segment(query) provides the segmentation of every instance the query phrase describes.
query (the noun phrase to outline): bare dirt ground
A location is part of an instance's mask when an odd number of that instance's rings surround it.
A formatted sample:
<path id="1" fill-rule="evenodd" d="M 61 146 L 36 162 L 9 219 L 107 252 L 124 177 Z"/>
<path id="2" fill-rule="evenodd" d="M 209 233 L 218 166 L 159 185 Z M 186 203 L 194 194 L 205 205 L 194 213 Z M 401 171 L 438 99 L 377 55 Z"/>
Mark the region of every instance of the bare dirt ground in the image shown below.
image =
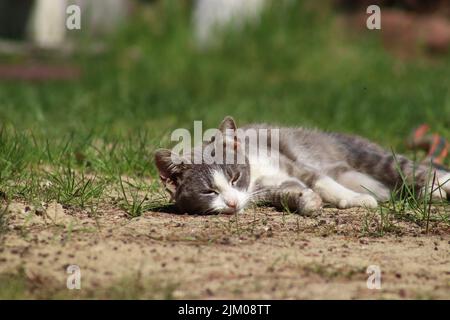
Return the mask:
<path id="1" fill-rule="evenodd" d="M 1 298 L 129 298 L 284 299 L 342 299 L 405 298 L 450 299 L 450 230 L 448 226 L 431 225 L 428 234 L 413 222 L 394 221 L 386 234 L 379 234 L 380 222 L 376 213 L 370 214 L 365 209 L 355 210 L 324 209 L 318 216 L 312 218 L 278 212 L 268 208 L 251 209 L 238 216 L 197 216 L 179 215 L 168 212 L 147 212 L 140 217 L 131 219 L 119 209 L 105 205 L 92 217 L 89 212 L 65 208 L 54 202 L 38 208 L 21 203 L 11 203 L 8 208 L 8 231 L 4 234 L 0 251 L 0 276 Z M 81 271 L 81 290 L 66 289 L 67 266 L 77 264 Z M 369 265 L 378 265 L 381 271 L 381 290 L 369 290 L 365 284 L 369 275 L 365 271 Z"/>

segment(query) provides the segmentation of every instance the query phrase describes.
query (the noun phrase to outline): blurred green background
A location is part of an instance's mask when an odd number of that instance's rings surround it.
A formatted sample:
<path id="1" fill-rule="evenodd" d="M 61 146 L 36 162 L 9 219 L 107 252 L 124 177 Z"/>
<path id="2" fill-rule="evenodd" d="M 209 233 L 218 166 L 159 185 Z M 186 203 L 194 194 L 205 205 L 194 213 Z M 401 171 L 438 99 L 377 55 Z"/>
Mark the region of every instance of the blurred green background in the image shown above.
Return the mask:
<path id="1" fill-rule="evenodd" d="M 36 82 L 0 80 L 0 125 L 3 129 L 0 142 L 0 149 L 5 177 L 32 164 L 70 160 L 82 167 L 88 164 L 91 171 L 151 175 L 155 173 L 152 162 L 152 151 L 157 147 L 170 145 L 170 131 L 180 127 L 192 128 L 194 120 L 204 120 L 204 128 L 215 127 L 225 115 L 232 115 L 241 124 L 253 122 L 267 122 L 293 126 L 308 126 L 359 134 L 375 140 L 388 148 L 405 151 L 403 143 L 412 128 L 424 122 L 430 123 L 432 129 L 450 137 L 450 63 L 449 56 L 432 59 L 424 57 L 402 60 L 387 52 L 380 43 L 380 31 L 366 30 L 355 36 L 339 26 L 336 13 L 329 2 L 306 1 L 274 1 L 268 5 L 259 22 L 234 31 L 229 29 L 220 41 L 207 50 L 198 49 L 193 38 L 191 7 L 187 1 L 159 1 L 140 6 L 135 16 L 123 25 L 119 31 L 106 40 L 108 50 L 100 55 L 84 54 L 82 49 L 69 62 L 82 67 L 83 75 L 79 80 Z M 30 57 L 2 57 L 3 62 L 19 62 Z M 23 159 L 23 167 L 14 168 L 17 157 Z M 43 55 L 39 61 L 59 61 Z M 82 39 L 79 46 L 87 46 L 90 40 Z"/>

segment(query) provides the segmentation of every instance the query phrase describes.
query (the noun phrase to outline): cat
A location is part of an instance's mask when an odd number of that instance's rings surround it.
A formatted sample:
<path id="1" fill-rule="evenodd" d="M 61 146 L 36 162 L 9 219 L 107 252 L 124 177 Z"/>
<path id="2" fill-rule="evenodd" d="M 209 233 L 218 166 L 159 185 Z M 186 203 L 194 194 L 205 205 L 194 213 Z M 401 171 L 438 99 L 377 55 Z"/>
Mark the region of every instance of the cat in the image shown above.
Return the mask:
<path id="1" fill-rule="evenodd" d="M 210 146 L 214 153 L 222 150 L 225 155 L 234 152 L 236 157 L 242 156 L 243 162 L 221 163 L 200 162 L 194 165 L 187 155 L 179 155 L 167 149 L 158 149 L 155 154 L 155 161 L 161 179 L 181 212 L 196 214 L 239 213 L 250 204 L 263 202 L 280 209 L 285 209 L 302 214 L 309 215 L 319 211 L 326 204 L 342 209 L 357 207 L 376 208 L 380 202 L 389 201 L 392 192 L 406 183 L 419 195 L 444 200 L 450 193 L 450 172 L 442 170 L 422 164 L 416 164 L 405 157 L 388 152 L 378 145 L 362 137 L 339 133 L 323 132 L 315 129 L 278 127 L 264 124 L 248 125 L 239 129 L 243 132 L 265 129 L 270 136 L 277 132 L 279 147 L 271 157 L 265 156 L 245 148 L 237 135 L 238 129 L 233 118 L 227 115 L 220 125 L 218 131 L 224 135 L 225 140 L 213 139 L 204 143 L 201 147 Z M 191 155 L 202 149 L 193 149 Z"/>

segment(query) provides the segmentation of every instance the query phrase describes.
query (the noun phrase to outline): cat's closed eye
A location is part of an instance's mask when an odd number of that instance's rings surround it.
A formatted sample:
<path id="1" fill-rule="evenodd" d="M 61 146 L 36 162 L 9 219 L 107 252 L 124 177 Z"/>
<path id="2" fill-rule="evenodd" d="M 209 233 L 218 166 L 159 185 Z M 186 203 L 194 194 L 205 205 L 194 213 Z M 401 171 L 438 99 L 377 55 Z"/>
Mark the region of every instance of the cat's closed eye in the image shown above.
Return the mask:
<path id="1" fill-rule="evenodd" d="M 203 191 L 202 194 L 207 195 L 218 195 L 218 192 L 217 191 L 212 189 L 210 189 Z"/>

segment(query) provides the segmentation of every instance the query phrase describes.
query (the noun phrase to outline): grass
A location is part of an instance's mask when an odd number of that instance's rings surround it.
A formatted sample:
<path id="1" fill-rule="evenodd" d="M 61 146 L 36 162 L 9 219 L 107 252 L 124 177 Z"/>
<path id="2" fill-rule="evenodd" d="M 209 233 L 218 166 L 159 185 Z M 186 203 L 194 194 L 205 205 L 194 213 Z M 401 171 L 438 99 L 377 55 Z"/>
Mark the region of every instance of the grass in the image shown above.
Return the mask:
<path id="1" fill-rule="evenodd" d="M 170 131 L 181 126 L 191 130 L 194 120 L 204 120 L 203 128 L 216 127 L 224 115 L 233 115 L 239 124 L 254 122 L 272 122 L 287 125 L 302 125 L 363 135 L 399 152 L 405 152 L 403 141 L 413 127 L 423 122 L 431 123 L 433 130 L 450 137 L 449 56 L 431 62 L 422 58 L 411 61 L 400 61 L 384 50 L 376 32 L 367 31 L 356 37 L 349 37 L 346 30 L 336 27 L 336 16 L 328 3 L 321 3 L 320 7 L 313 1 L 277 1 L 270 5 L 257 24 L 249 25 L 237 32 L 225 32 L 222 40 L 209 50 L 199 50 L 193 41 L 190 8 L 187 2 L 167 0 L 143 6 L 137 15 L 116 34 L 107 39 L 108 51 L 100 56 L 78 55 L 69 61 L 83 68 L 84 77 L 70 82 L 29 83 L 17 81 L 0 83 L 0 191 L 9 199 L 22 199 L 32 202 L 55 200 L 64 204 L 81 208 L 90 207 L 105 198 L 111 188 L 119 190 L 119 206 L 132 217 L 167 202 L 156 183 L 157 176 L 153 161 L 153 150 L 170 145 Z M 417 204 L 395 200 L 382 210 L 398 217 L 412 211 L 415 218 L 436 219 Z M 129 185 L 122 181 L 122 176 L 154 182 Z M 31 57 L 0 57 L 0 61 L 28 61 Z M 52 59 L 43 56 L 32 58 L 60 64 L 61 58 Z M 448 213 L 442 213 L 442 220 L 448 222 Z"/>
<path id="2" fill-rule="evenodd" d="M 7 232 L 8 228 L 8 215 L 7 217 L 8 211 L 8 207 L 7 205 L 3 207 L 0 207 L 0 245 L 2 242 L 3 238 L 3 234 L 5 234 Z"/>
<path id="3" fill-rule="evenodd" d="M 64 205 L 74 205 L 84 209 L 89 204 L 91 204 L 102 195 L 105 186 L 105 182 L 99 180 L 97 176 L 89 177 L 85 176 L 84 172 L 78 174 L 70 167 L 63 168 L 54 172 L 48 172 L 48 186 L 45 193 L 50 199 L 53 198 L 58 202 Z"/>
<path id="4" fill-rule="evenodd" d="M 412 181 L 410 181 L 401 168 L 396 154 L 392 152 L 394 158 L 396 169 L 401 179 L 401 185 L 394 190 L 390 191 L 389 199 L 385 202 L 380 202 L 377 210 L 367 211 L 362 228 L 362 234 L 368 234 L 374 236 L 382 236 L 386 233 L 399 231 L 399 229 L 395 224 L 395 219 L 400 220 L 409 221 L 425 228 L 425 233 L 428 234 L 430 225 L 430 221 L 448 223 L 449 219 L 446 206 L 446 200 L 437 200 L 432 198 L 432 193 L 437 191 L 442 193 L 441 188 L 442 184 L 437 184 L 436 173 L 432 171 L 432 167 L 430 166 L 426 179 L 430 188 L 425 188 L 421 191 L 414 188 L 417 184 L 415 178 L 415 167 L 413 168 Z M 375 198 L 377 195 L 368 190 Z"/>
<path id="5" fill-rule="evenodd" d="M 178 284 L 172 281 L 155 279 L 152 277 L 144 277 L 138 273 L 124 278 L 97 289 L 69 290 L 58 283 L 49 278 L 27 276 L 22 269 L 15 273 L 6 273 L 0 274 L 0 280 L 2 284 L 0 287 L 0 300 L 31 299 L 99 299 L 122 300 L 147 299 L 173 299 L 173 292 L 177 289 Z"/>
<path id="6" fill-rule="evenodd" d="M 139 188 L 134 184 L 127 182 L 129 189 L 131 188 L 127 196 L 127 191 L 125 190 L 124 183 L 119 175 L 120 186 L 123 198 L 123 202 L 121 204 L 122 208 L 126 211 L 129 216 L 134 217 L 140 216 L 145 209 L 144 203 L 148 195 L 142 196 L 139 195 Z"/>

